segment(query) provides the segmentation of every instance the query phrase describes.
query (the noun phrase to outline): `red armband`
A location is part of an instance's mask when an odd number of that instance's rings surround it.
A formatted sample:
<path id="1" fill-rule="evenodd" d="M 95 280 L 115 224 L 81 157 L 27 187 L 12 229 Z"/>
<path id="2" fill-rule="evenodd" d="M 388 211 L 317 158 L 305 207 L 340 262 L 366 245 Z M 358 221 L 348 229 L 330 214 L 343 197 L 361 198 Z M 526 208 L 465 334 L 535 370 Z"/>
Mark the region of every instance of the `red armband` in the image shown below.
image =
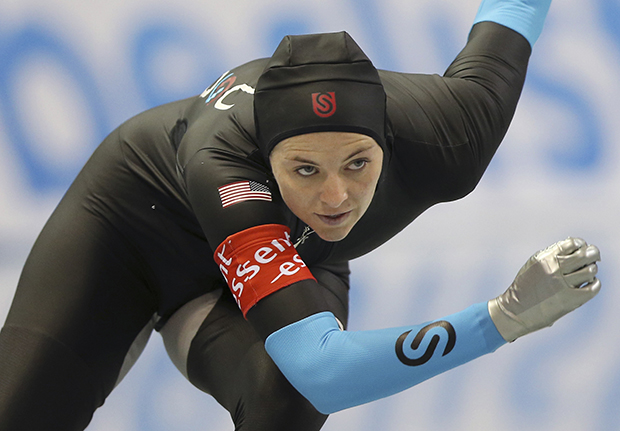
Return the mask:
<path id="1" fill-rule="evenodd" d="M 216 250 L 214 254 L 214 259 L 244 315 L 260 300 L 276 291 L 301 280 L 314 279 L 312 274 L 296 251 L 290 240 L 290 229 L 283 225 L 271 224 L 250 228 L 228 237 Z"/>

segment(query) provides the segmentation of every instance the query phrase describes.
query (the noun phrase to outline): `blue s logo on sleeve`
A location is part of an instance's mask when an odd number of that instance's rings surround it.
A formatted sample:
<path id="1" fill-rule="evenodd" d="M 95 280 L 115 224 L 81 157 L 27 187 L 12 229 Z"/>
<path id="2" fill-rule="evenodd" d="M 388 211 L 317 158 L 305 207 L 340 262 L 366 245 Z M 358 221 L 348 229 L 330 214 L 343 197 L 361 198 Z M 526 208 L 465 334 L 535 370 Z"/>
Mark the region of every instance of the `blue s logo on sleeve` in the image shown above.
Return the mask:
<path id="1" fill-rule="evenodd" d="M 441 338 L 438 334 L 434 334 L 426 350 L 422 356 L 416 359 L 409 358 L 404 352 L 404 343 L 411 331 L 407 331 L 400 335 L 395 346 L 396 354 L 399 360 L 404 364 L 408 366 L 419 366 L 428 362 L 432 357 Z M 447 332 L 448 340 L 442 356 L 445 356 L 451 352 L 456 343 L 456 332 L 454 328 L 449 322 L 442 320 L 430 324 L 421 329 L 417 334 L 411 344 L 411 348 L 415 350 L 419 347 L 422 341 L 428 332 L 434 328 L 441 327 Z"/>

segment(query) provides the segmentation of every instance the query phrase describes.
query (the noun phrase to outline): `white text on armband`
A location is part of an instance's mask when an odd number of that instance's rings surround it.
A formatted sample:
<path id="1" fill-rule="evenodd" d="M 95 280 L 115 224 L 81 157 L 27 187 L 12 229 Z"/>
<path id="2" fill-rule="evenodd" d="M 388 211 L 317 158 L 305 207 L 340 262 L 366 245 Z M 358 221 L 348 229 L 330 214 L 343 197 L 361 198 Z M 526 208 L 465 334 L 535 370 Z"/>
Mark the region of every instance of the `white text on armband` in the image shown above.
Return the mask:
<path id="1" fill-rule="evenodd" d="M 297 281 L 314 278 L 292 244 L 288 227 L 281 225 L 263 225 L 240 232 L 230 237 L 219 246 L 215 253 L 215 258 L 220 270 L 239 306 L 245 313 L 259 300 L 272 293 Z"/>

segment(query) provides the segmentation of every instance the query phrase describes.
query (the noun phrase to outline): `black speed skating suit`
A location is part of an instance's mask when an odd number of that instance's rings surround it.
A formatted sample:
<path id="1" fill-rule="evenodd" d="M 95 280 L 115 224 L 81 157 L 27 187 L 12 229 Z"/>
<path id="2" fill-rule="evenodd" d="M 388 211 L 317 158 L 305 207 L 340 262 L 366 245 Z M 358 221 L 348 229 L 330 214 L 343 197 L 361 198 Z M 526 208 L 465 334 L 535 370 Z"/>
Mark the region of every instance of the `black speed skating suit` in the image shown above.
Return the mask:
<path id="1" fill-rule="evenodd" d="M 484 22 L 473 27 L 468 43 L 443 76 L 380 72 L 387 98 L 387 114 L 394 143 L 371 207 L 346 239 L 329 244 L 310 232 L 282 203 L 268 165 L 256 148 L 251 91 L 267 60 L 258 60 L 234 69 L 203 95 L 157 107 L 128 120 L 106 138 L 77 177 L 38 238 L 25 265 L 9 315 L 0 336 L 0 431 L 52 429 L 84 430 L 96 408 L 102 404 L 115 385 L 125 357 L 136 336 L 156 315 L 160 326 L 185 303 L 215 289 L 224 288 L 224 293 L 201 327 L 191 347 L 188 363 L 189 378 L 196 386 L 211 393 L 230 412 L 238 430 L 318 430 L 325 419 L 287 383 L 263 349 L 263 339 L 243 317 L 228 292 L 212 253 L 227 236 L 257 225 L 274 223 L 288 226 L 299 253 L 320 283 L 325 300 L 343 323 L 347 318 L 348 261 L 371 251 L 388 240 L 433 204 L 456 199 L 468 194 L 477 184 L 508 128 L 520 94 L 531 49 L 525 37 L 496 23 Z M 223 209 L 217 188 L 238 180 L 251 180 L 270 187 L 273 201 L 246 201 Z"/>

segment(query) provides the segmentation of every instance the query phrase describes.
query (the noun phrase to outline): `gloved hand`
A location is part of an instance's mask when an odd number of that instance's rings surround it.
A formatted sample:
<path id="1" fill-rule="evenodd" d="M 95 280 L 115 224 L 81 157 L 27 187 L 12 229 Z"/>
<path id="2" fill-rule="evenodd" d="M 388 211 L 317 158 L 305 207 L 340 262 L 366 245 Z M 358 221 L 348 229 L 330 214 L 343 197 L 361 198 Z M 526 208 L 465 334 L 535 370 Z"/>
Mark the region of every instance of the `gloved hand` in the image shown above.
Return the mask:
<path id="1" fill-rule="evenodd" d="M 580 238 L 569 238 L 534 254 L 520 270 L 511 286 L 501 295 L 488 302 L 489 313 L 496 327 L 504 339 L 509 342 L 529 333 L 551 325 L 562 316 L 577 308 L 595 296 L 601 288 L 601 282 L 595 277 L 598 270 L 596 262 L 600 260 L 600 252 L 596 246 L 588 244 Z"/>

